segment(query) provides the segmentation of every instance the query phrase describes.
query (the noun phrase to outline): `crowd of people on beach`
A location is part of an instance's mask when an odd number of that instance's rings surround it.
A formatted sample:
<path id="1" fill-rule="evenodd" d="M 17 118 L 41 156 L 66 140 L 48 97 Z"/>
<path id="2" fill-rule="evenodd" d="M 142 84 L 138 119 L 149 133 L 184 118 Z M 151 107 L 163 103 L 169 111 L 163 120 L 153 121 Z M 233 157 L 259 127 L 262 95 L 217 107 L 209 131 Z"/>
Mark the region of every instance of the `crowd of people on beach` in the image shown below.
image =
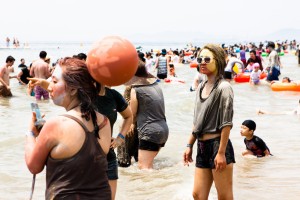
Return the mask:
<path id="1" fill-rule="evenodd" d="M 137 54 L 139 58 L 136 74 L 125 84 L 126 89 L 123 95 L 108 85 L 97 83 L 91 76 L 86 63 L 87 57 L 86 53 L 81 53 L 60 59 L 52 63 L 46 51 L 41 51 L 38 59 L 27 66 L 23 57 L 18 67 L 21 71 L 15 76 L 10 75 L 14 70 L 15 59 L 11 56 L 7 57 L 6 64 L 0 67 L 0 98 L 12 97 L 13 93 L 10 88 L 10 78 L 16 78 L 20 84 L 27 87 L 27 94 L 34 97 L 38 101 L 43 101 L 51 98 L 55 105 L 65 108 L 66 113 L 48 120 L 40 130 L 35 125 L 36 113 L 32 113 L 32 119 L 29 126 L 30 130 L 26 133 L 25 150 L 25 160 L 28 168 L 32 174 L 38 174 L 46 167 L 46 199 L 115 199 L 117 189 L 118 167 L 129 167 L 134 159 L 139 169 L 152 169 L 155 158 L 168 141 L 169 129 L 165 113 L 165 104 L 164 95 L 159 82 L 168 79 L 178 80 L 176 69 L 177 64 L 188 63 L 197 63 L 197 71 L 190 91 L 196 91 L 193 126 L 187 140 L 186 148 L 183 154 L 183 163 L 188 166 L 193 160 L 193 144 L 197 144 L 193 194 L 194 199 L 208 199 L 213 181 L 220 199 L 233 199 L 232 181 L 233 177 L 233 165 L 235 161 L 234 149 L 230 139 L 230 132 L 232 127 L 234 94 L 232 89 L 231 82 L 234 76 L 241 73 L 250 73 L 250 83 L 256 85 L 261 82 L 260 75 L 266 73 L 266 81 L 271 84 L 279 80 L 282 64 L 278 53 L 285 50 L 294 50 L 299 57 L 299 47 L 294 40 L 289 43 L 268 41 L 265 46 L 262 42 L 257 46 L 253 43 L 246 45 L 223 45 L 208 44 L 203 47 L 193 47 L 189 49 L 177 50 L 165 50 L 143 52 L 138 49 Z M 246 150 L 242 152 L 243 156 L 249 155 L 259 157 L 272 156 L 271 151 L 263 140 L 254 134 L 257 125 L 253 120 L 249 119 L 241 123 L 241 134 L 244 138 Z M 122 117 L 122 124 L 117 136 L 113 138 L 113 127 L 117 119 L 118 112 Z M 284 77 L 281 82 L 292 82 L 290 77 Z M 269 53 L 266 61 L 262 56 L 263 52 Z M 296 114 L 300 115 L 300 99 L 298 109 L 294 110 Z M 268 112 L 259 110 L 257 114 L 268 114 Z M 250 52 L 250 58 L 246 59 L 246 52 Z"/>

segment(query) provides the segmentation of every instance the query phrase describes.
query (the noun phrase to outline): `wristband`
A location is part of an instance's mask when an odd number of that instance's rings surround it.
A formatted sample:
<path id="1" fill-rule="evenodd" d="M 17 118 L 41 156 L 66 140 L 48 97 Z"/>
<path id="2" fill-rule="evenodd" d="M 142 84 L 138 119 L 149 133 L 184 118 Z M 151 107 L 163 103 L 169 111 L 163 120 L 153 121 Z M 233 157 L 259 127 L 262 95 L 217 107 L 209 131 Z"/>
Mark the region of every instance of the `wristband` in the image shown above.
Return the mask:
<path id="1" fill-rule="evenodd" d="M 119 137 L 124 140 L 125 140 L 125 136 L 120 133 L 119 132 L 118 137 Z"/>
<path id="2" fill-rule="evenodd" d="M 194 146 L 191 144 L 187 144 L 186 147 L 192 148 Z"/>
<path id="3" fill-rule="evenodd" d="M 26 131 L 26 136 L 30 136 L 35 137 L 35 133 L 34 135 L 33 131 L 28 131 L 27 133 Z"/>

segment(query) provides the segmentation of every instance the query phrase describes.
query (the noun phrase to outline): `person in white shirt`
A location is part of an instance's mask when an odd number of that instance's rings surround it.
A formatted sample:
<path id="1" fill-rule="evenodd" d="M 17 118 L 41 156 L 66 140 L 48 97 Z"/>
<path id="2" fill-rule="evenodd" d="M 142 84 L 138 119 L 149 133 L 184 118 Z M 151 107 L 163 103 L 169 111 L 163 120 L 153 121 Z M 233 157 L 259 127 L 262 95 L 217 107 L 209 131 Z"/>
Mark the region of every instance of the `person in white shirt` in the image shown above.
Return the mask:
<path id="1" fill-rule="evenodd" d="M 260 66 L 259 63 L 254 63 L 253 66 L 253 70 L 250 75 L 250 84 L 252 84 L 256 85 L 260 83 L 260 80 L 261 70 L 259 70 Z"/>

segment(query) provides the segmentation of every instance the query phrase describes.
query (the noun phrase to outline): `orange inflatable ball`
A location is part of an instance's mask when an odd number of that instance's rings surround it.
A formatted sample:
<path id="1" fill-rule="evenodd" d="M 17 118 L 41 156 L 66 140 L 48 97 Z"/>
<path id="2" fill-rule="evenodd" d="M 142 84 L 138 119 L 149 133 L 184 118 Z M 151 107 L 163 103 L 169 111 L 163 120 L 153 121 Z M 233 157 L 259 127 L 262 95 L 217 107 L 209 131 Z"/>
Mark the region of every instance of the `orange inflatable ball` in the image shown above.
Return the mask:
<path id="1" fill-rule="evenodd" d="M 89 52 L 87 56 L 87 66 L 90 73 L 93 78 L 98 82 L 105 85 L 110 86 L 116 86 L 124 84 L 132 78 L 136 72 L 138 65 L 139 58 L 135 48 L 133 44 L 126 39 L 122 38 L 118 36 L 108 36 L 99 41 L 94 44 L 92 48 Z"/>

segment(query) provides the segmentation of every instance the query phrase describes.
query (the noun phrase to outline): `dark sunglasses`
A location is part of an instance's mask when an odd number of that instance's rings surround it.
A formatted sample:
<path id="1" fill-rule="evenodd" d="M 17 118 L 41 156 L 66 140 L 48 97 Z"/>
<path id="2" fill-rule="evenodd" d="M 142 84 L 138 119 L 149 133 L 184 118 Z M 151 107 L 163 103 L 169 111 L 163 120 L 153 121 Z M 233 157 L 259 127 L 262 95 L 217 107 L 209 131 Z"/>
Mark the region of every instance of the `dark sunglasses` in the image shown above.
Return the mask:
<path id="1" fill-rule="evenodd" d="M 207 64 L 211 62 L 211 58 L 209 57 L 201 58 L 203 57 L 199 57 L 198 56 L 197 61 L 199 64 L 202 63 L 203 59 L 206 64 Z"/>

